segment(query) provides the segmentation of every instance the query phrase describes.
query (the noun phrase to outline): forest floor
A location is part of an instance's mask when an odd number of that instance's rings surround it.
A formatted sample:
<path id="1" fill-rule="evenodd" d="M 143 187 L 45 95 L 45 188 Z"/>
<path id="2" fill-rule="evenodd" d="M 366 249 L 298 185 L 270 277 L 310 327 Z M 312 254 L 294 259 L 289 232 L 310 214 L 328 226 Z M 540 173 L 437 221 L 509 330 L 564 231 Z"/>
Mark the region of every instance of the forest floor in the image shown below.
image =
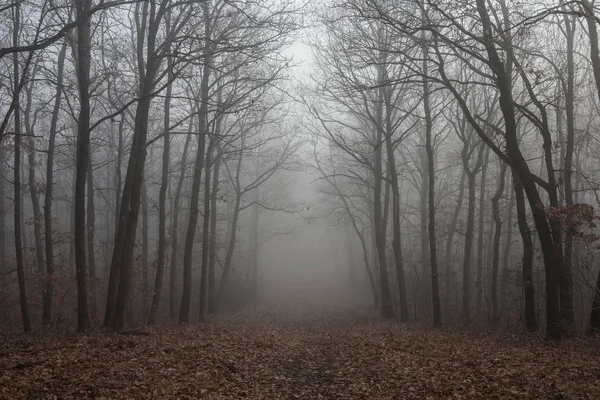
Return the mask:
<path id="1" fill-rule="evenodd" d="M 358 317 L 349 310 L 337 311 L 313 309 L 309 315 L 303 310 L 259 310 L 187 327 L 166 327 L 123 335 L 101 333 L 62 335 L 37 334 L 0 336 L 0 398 L 5 399 L 244 399 L 527 399 L 600 399 L 600 342 L 580 339 L 571 339 L 560 344 L 548 343 L 536 335 L 479 334 L 402 325 L 367 316 Z"/>

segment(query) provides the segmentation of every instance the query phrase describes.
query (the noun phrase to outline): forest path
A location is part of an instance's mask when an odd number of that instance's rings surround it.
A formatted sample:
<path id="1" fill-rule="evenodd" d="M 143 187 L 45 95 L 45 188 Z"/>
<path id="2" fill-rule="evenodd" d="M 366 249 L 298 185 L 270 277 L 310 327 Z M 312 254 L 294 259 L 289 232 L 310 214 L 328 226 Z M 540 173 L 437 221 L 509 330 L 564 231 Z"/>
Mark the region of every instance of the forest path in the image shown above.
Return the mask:
<path id="1" fill-rule="evenodd" d="M 165 328 L 149 331 L 150 335 L 119 335 L 98 333 L 71 337 L 34 334 L 0 338 L 0 399 L 59 399 L 243 399 L 395 399 L 454 398 L 483 399 L 506 398 L 597 398 L 600 391 L 600 353 L 598 342 L 574 341 L 555 346 L 533 336 L 478 335 L 447 331 L 435 331 L 381 320 L 352 309 L 326 308 L 306 304 L 293 307 L 287 306 L 262 308 L 198 325 Z"/>

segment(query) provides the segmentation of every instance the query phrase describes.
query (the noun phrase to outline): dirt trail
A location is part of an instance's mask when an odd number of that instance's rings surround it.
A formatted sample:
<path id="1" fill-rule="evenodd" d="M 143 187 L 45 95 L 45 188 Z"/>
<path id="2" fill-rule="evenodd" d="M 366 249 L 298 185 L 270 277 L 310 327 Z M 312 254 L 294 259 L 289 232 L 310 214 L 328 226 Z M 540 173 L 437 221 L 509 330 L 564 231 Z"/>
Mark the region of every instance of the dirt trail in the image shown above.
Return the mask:
<path id="1" fill-rule="evenodd" d="M 600 349 L 597 342 L 573 341 L 556 346 L 531 336 L 477 335 L 446 331 L 434 331 L 385 321 L 347 309 L 325 309 L 305 304 L 297 307 L 264 308 L 199 325 L 158 329 L 147 335 L 124 335 L 92 334 L 84 336 L 60 336 L 24 335 L 0 338 L 0 398 L 59 399 L 97 398 L 104 399 L 422 399 L 428 398 L 497 399 L 547 398 L 552 399 L 600 398 Z"/>

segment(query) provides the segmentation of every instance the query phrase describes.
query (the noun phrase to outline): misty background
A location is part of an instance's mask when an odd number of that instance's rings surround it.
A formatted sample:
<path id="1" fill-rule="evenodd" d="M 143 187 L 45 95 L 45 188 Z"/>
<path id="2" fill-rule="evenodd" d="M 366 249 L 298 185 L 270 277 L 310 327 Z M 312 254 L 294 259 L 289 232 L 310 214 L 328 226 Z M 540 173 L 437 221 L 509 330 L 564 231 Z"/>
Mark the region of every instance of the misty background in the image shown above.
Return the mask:
<path id="1" fill-rule="evenodd" d="M 117 331 L 144 324 L 200 322 L 266 304 L 338 304 L 371 310 L 384 318 L 425 323 L 545 332 L 553 338 L 600 329 L 600 275 L 598 267 L 598 144 L 600 76 L 596 5 L 587 1 L 403 1 L 355 0 L 315 2 L 295 0 L 241 1 L 234 0 L 40 1 L 14 0 L 0 6 L 0 308 L 7 331 L 47 326 L 83 331 L 100 326 Z"/>

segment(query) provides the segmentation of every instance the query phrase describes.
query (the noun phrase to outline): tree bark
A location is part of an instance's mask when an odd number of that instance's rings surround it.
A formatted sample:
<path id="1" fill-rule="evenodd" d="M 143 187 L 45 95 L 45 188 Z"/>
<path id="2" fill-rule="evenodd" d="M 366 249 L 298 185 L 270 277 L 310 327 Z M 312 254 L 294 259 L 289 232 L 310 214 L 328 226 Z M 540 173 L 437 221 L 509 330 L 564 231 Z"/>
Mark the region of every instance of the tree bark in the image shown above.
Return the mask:
<path id="1" fill-rule="evenodd" d="M 455 209 L 448 230 L 448 235 L 446 240 L 445 255 L 445 277 L 444 282 L 446 297 L 446 304 L 449 305 L 449 301 L 452 297 L 451 294 L 453 291 L 452 285 L 453 267 L 453 259 L 452 255 L 454 236 L 457 230 L 458 222 L 464 201 L 465 181 L 467 175 L 463 168 L 460 183 L 458 196 Z"/>
<path id="2" fill-rule="evenodd" d="M 131 152 L 123 192 L 120 210 L 128 210 L 127 214 L 121 212 L 115 247 L 111 267 L 119 270 L 119 282 L 113 317 L 111 325 L 115 331 L 123 331 L 125 323 L 125 316 L 131 283 L 134 245 L 141 202 L 141 194 L 146 155 L 146 142 L 148 127 L 148 118 L 157 71 L 161 58 L 156 52 L 156 39 L 166 7 L 166 1 L 161 1 L 158 5 L 160 10 L 156 10 L 157 3 L 151 1 L 149 17 L 146 13 L 148 3 L 144 3 L 143 21 L 148 20 L 147 44 L 144 48 L 145 29 L 141 29 L 138 35 L 138 67 L 140 71 L 140 99 L 137 104 Z M 147 58 L 144 68 L 143 52 L 145 47 Z"/>
<path id="3" fill-rule="evenodd" d="M 493 250 L 492 267 L 491 297 L 492 303 L 492 320 L 494 323 L 500 320 L 498 301 L 498 279 L 499 263 L 500 243 L 502 227 L 502 220 L 500 214 L 500 200 L 504 193 L 507 165 L 506 163 L 502 163 L 500 169 L 500 173 L 497 190 L 491 200 L 492 204 L 492 215 L 494 222 Z"/>
<path id="4" fill-rule="evenodd" d="M 400 213 L 400 192 L 398 182 L 398 176 L 395 161 L 394 151 L 392 142 L 393 136 L 391 117 L 392 110 L 391 101 L 391 95 L 386 88 L 381 88 L 382 94 L 380 95 L 384 98 L 385 104 L 385 109 L 386 119 L 385 128 L 387 137 L 385 141 L 387 153 L 387 168 L 389 172 L 392 195 L 392 218 L 393 240 L 392 245 L 394 253 L 396 271 L 400 306 L 400 320 L 404 322 L 409 321 L 408 304 L 406 290 L 405 276 L 403 266 L 403 258 L 401 238 Z"/>
<path id="5" fill-rule="evenodd" d="M 528 331 L 533 331 L 537 330 L 533 274 L 533 242 L 531 232 L 528 225 L 526 213 L 524 192 L 522 184 L 515 170 L 512 168 L 513 184 L 514 188 L 517 212 L 517 219 L 524 250 L 522 261 L 522 271 L 524 295 L 524 316 L 525 326 Z"/>
<path id="6" fill-rule="evenodd" d="M 479 316 L 482 310 L 485 286 L 486 261 L 484 255 L 485 244 L 484 243 L 484 236 L 485 226 L 484 222 L 485 218 L 485 192 L 490 149 L 486 148 L 481 171 L 480 190 L 479 205 L 478 228 L 477 251 L 477 284 L 476 311 L 476 315 Z"/>
<path id="7" fill-rule="evenodd" d="M 205 57 L 201 85 L 201 94 L 198 118 L 198 142 L 196 158 L 192 183 L 192 192 L 190 204 L 190 212 L 184 248 L 183 263 L 183 288 L 179 319 L 179 323 L 190 323 L 189 313 L 191 301 L 192 281 L 192 264 L 194 240 L 199 214 L 198 204 L 202 170 L 204 165 L 205 147 L 207 132 L 207 128 L 206 123 L 208 111 L 209 87 L 209 81 L 212 62 L 210 53 L 211 51 L 210 38 L 210 25 L 207 20 L 205 23 L 205 38 L 204 53 Z"/>
<path id="8" fill-rule="evenodd" d="M 431 114 L 429 82 L 427 81 L 428 69 L 427 61 L 428 57 L 428 51 L 427 47 L 424 43 L 422 47 L 423 59 L 423 71 L 424 75 L 423 84 L 423 105 L 425 121 L 425 137 L 426 141 L 425 146 L 427 159 L 428 187 L 427 191 L 428 207 L 429 256 L 431 275 L 431 288 L 433 315 L 433 325 L 437 327 L 442 325 L 442 319 L 441 306 L 438 275 L 437 248 L 435 201 L 435 160 L 434 147 L 432 137 L 433 119 Z"/>
<path id="9" fill-rule="evenodd" d="M 86 256 L 86 214 L 85 195 L 87 172 L 90 160 L 90 96 L 89 92 L 90 84 L 91 40 L 91 18 L 87 18 L 77 29 L 77 38 L 76 59 L 80 108 L 78 119 L 77 152 L 75 184 L 74 229 L 75 258 L 77 285 L 77 328 L 80 333 L 88 330 L 88 290 Z M 81 18 L 90 12 L 92 5 L 91 0 L 76 0 L 77 15 Z"/>
<path id="10" fill-rule="evenodd" d="M 122 218 L 125 218 L 125 215 L 121 215 L 121 209 L 120 204 L 122 200 L 122 170 L 123 140 L 125 119 L 122 114 L 119 124 L 118 131 L 118 137 L 115 173 L 116 182 L 115 193 L 115 229 L 114 236 L 116 239 L 119 234 L 119 225 Z M 113 248 L 113 253 L 110 264 L 106 303 L 106 307 L 103 324 L 104 327 L 109 327 L 113 318 L 119 281 L 119 269 L 113 267 L 115 254 L 115 249 L 120 248 L 121 243 L 115 240 Z"/>
<path id="11" fill-rule="evenodd" d="M 237 227 L 239 216 L 241 200 L 241 194 L 238 190 L 236 193 L 232 220 L 230 230 L 229 240 L 222 274 L 216 298 L 215 307 L 218 312 L 222 297 L 224 294 L 231 268 L 231 264 L 237 237 Z"/>
<path id="12" fill-rule="evenodd" d="M 53 222 L 52 217 L 53 194 L 54 180 L 53 176 L 54 170 L 54 154 L 58 120 L 62 97 L 62 90 L 64 71 L 64 66 L 67 49 L 67 42 L 62 43 L 57 62 L 57 79 L 53 110 L 50 124 L 49 135 L 48 153 L 46 163 L 46 187 L 44 203 L 45 246 L 46 268 L 45 286 L 43 294 L 43 311 L 42 322 L 44 326 L 49 326 L 52 322 L 52 308 L 53 286 L 54 264 Z"/>
<path id="13" fill-rule="evenodd" d="M 31 110 L 33 83 L 27 89 L 27 96 L 26 107 L 24 113 L 24 118 L 25 132 L 28 137 L 28 186 L 32 205 L 33 215 L 34 241 L 37 271 L 40 277 L 44 275 L 45 266 L 42 233 L 42 216 L 35 174 L 35 167 L 36 162 L 35 157 L 36 153 L 35 146 L 33 139 L 34 134 L 30 119 L 31 115 Z M 35 79 L 35 67 L 30 79 Z"/>
<path id="14" fill-rule="evenodd" d="M 567 81 L 565 97 L 565 104 L 567 128 L 566 146 L 564 158 L 564 193 L 566 206 L 573 205 L 573 162 L 575 135 L 574 103 L 575 99 L 574 82 L 575 73 L 574 56 L 574 40 L 576 24 L 575 18 L 565 15 L 565 33 L 567 41 Z M 560 296 L 561 312 L 565 328 L 569 331 L 573 328 L 574 322 L 573 297 L 573 280 L 572 273 L 573 251 L 573 245 L 574 233 L 572 228 L 567 227 L 564 246 L 564 265 L 560 273 Z"/>
<path id="15" fill-rule="evenodd" d="M 219 187 L 219 178 L 221 158 L 221 151 L 218 141 L 216 147 L 216 156 L 214 162 L 214 169 L 212 181 L 211 198 L 210 233 L 210 242 L 208 262 L 208 314 L 212 315 L 216 313 L 216 297 L 215 276 L 217 249 L 217 203 Z M 220 132 L 219 127 L 214 132 Z M 216 140 L 219 140 L 217 136 Z"/>
<path id="16" fill-rule="evenodd" d="M 394 312 L 390 290 L 388 280 L 388 276 L 386 254 L 386 235 L 382 209 L 382 173 L 382 130 L 380 127 L 382 119 L 382 98 L 377 111 L 378 126 L 376 129 L 376 140 L 372 147 L 374 150 L 374 185 L 373 189 L 374 193 L 374 220 L 375 238 L 379 267 L 381 306 L 381 311 L 383 317 L 390 318 L 394 318 Z"/>
<path id="17" fill-rule="evenodd" d="M 176 290 L 177 284 L 177 267 L 179 244 L 179 214 L 181 202 L 181 194 L 185 177 L 187 155 L 192 137 L 191 131 L 194 123 L 194 119 L 190 117 L 189 131 L 186 138 L 183 150 L 178 181 L 173 202 L 173 213 L 171 225 L 171 252 L 170 273 L 169 294 L 170 298 L 169 303 L 169 315 L 171 320 L 176 320 L 178 311 L 178 302 Z"/>
<path id="18" fill-rule="evenodd" d="M 96 278 L 95 245 L 95 214 L 94 187 L 93 182 L 92 159 L 90 154 L 88 167 L 87 186 L 87 239 L 88 251 L 89 283 L 90 316 L 92 321 L 97 321 L 98 316 L 97 301 Z"/>
<path id="19" fill-rule="evenodd" d="M 554 238 L 535 182 L 526 160 L 520 150 L 517 135 L 517 127 L 512 92 L 511 77 L 507 74 L 503 63 L 496 50 L 492 34 L 493 30 L 486 7 L 485 0 L 476 0 L 478 12 L 480 16 L 484 33 L 484 43 L 489 59 L 490 66 L 494 72 L 498 89 L 500 93 L 500 107 L 504 116 L 506 144 L 506 153 L 515 169 L 526 193 L 534 219 L 544 259 L 546 280 L 546 298 L 547 336 L 558 341 L 562 337 L 562 332 L 560 307 L 559 274 L 562 268 L 563 261 Z"/>
<path id="20" fill-rule="evenodd" d="M 204 186 L 204 206 L 203 223 L 202 250 L 201 263 L 200 290 L 199 313 L 199 320 L 204 321 L 206 317 L 208 309 L 208 265 L 210 242 L 210 220 L 211 210 L 210 206 L 211 202 L 211 172 L 212 154 L 214 150 L 214 145 L 215 137 L 211 137 L 209 146 L 207 150 L 205 163 Z"/>
<path id="21" fill-rule="evenodd" d="M 169 183 L 170 151 L 170 141 L 171 141 L 169 128 L 170 124 L 170 106 L 171 102 L 173 73 L 172 74 L 173 63 L 172 56 L 167 56 L 168 81 L 169 83 L 166 90 L 164 105 L 163 134 L 163 142 L 162 165 L 161 183 L 159 191 L 159 205 L 158 248 L 156 272 L 148 325 L 156 325 L 162 292 L 165 263 L 166 263 L 166 249 L 167 245 L 166 240 L 166 200 Z M 169 23 L 169 17 L 166 22 Z M 181 167 L 185 170 L 185 166 Z"/>
<path id="22" fill-rule="evenodd" d="M 142 183 L 142 190 L 141 194 L 142 200 L 141 208 L 142 214 L 142 269 L 141 267 L 142 275 L 142 316 L 144 319 L 148 317 L 147 310 L 148 312 L 149 288 L 149 258 L 148 253 L 149 249 L 148 226 L 149 222 L 148 217 L 148 200 L 146 179 L 144 176 Z"/>
<path id="23" fill-rule="evenodd" d="M 483 161 L 483 155 L 484 147 L 476 144 L 471 149 L 471 138 L 466 137 L 462 153 L 462 160 L 464 169 L 467 176 L 468 192 L 468 201 L 463 264 L 462 310 L 461 318 L 463 323 L 470 323 L 471 284 L 472 274 L 471 268 L 472 261 L 474 233 L 476 192 L 476 178 L 478 173 L 481 169 Z M 476 162 L 472 169 L 469 165 L 472 152 L 476 150 L 479 146 Z"/>
<path id="24" fill-rule="evenodd" d="M 600 270 L 599 270 L 593 298 L 589 323 L 588 332 L 589 335 L 595 335 L 600 333 Z"/>
<path id="25" fill-rule="evenodd" d="M 507 228 L 505 234 L 503 253 L 502 267 L 500 271 L 500 292 L 499 294 L 502 300 L 501 310 L 507 309 L 507 300 L 506 295 L 508 280 L 509 265 L 512 245 L 513 223 L 513 212 L 515 205 L 515 190 L 509 190 L 510 196 L 507 208 L 507 215 L 506 224 Z M 511 184 L 513 180 L 511 170 L 511 175 L 507 176 Z"/>
<path id="26" fill-rule="evenodd" d="M 4 146 L 4 142 L 0 140 L 0 265 L 4 266 L 7 258 L 6 224 L 6 188 L 5 184 L 6 174 L 5 164 L 6 156 L 6 150 Z"/>
<path id="27" fill-rule="evenodd" d="M 586 16 L 586 20 L 588 28 L 588 33 L 590 41 L 590 54 L 598 98 L 600 99 L 600 52 L 598 47 L 599 43 L 597 29 L 597 23 L 595 19 L 594 10 L 589 0 L 581 0 L 581 5 Z"/>
<path id="28" fill-rule="evenodd" d="M 424 316 L 428 316 L 431 309 L 432 290 L 431 285 L 430 239 L 428 233 L 428 193 L 429 187 L 428 156 L 426 144 L 420 143 L 424 147 L 419 151 L 420 161 L 420 186 L 419 191 L 420 203 L 419 207 L 420 221 L 419 231 L 420 237 L 421 272 L 422 280 L 420 294 L 421 312 Z"/>
<path id="29" fill-rule="evenodd" d="M 32 330 L 27 295 L 27 289 L 23 256 L 21 215 L 22 211 L 21 206 L 21 129 L 19 97 L 20 90 L 19 79 L 19 64 L 18 53 L 13 56 L 13 68 L 14 90 L 13 94 L 14 124 L 14 174 L 13 178 L 14 194 L 14 219 L 15 253 L 20 303 L 22 322 L 24 331 L 28 332 Z M 16 2 L 14 8 L 14 16 L 13 45 L 17 46 L 20 29 L 20 3 Z"/>

